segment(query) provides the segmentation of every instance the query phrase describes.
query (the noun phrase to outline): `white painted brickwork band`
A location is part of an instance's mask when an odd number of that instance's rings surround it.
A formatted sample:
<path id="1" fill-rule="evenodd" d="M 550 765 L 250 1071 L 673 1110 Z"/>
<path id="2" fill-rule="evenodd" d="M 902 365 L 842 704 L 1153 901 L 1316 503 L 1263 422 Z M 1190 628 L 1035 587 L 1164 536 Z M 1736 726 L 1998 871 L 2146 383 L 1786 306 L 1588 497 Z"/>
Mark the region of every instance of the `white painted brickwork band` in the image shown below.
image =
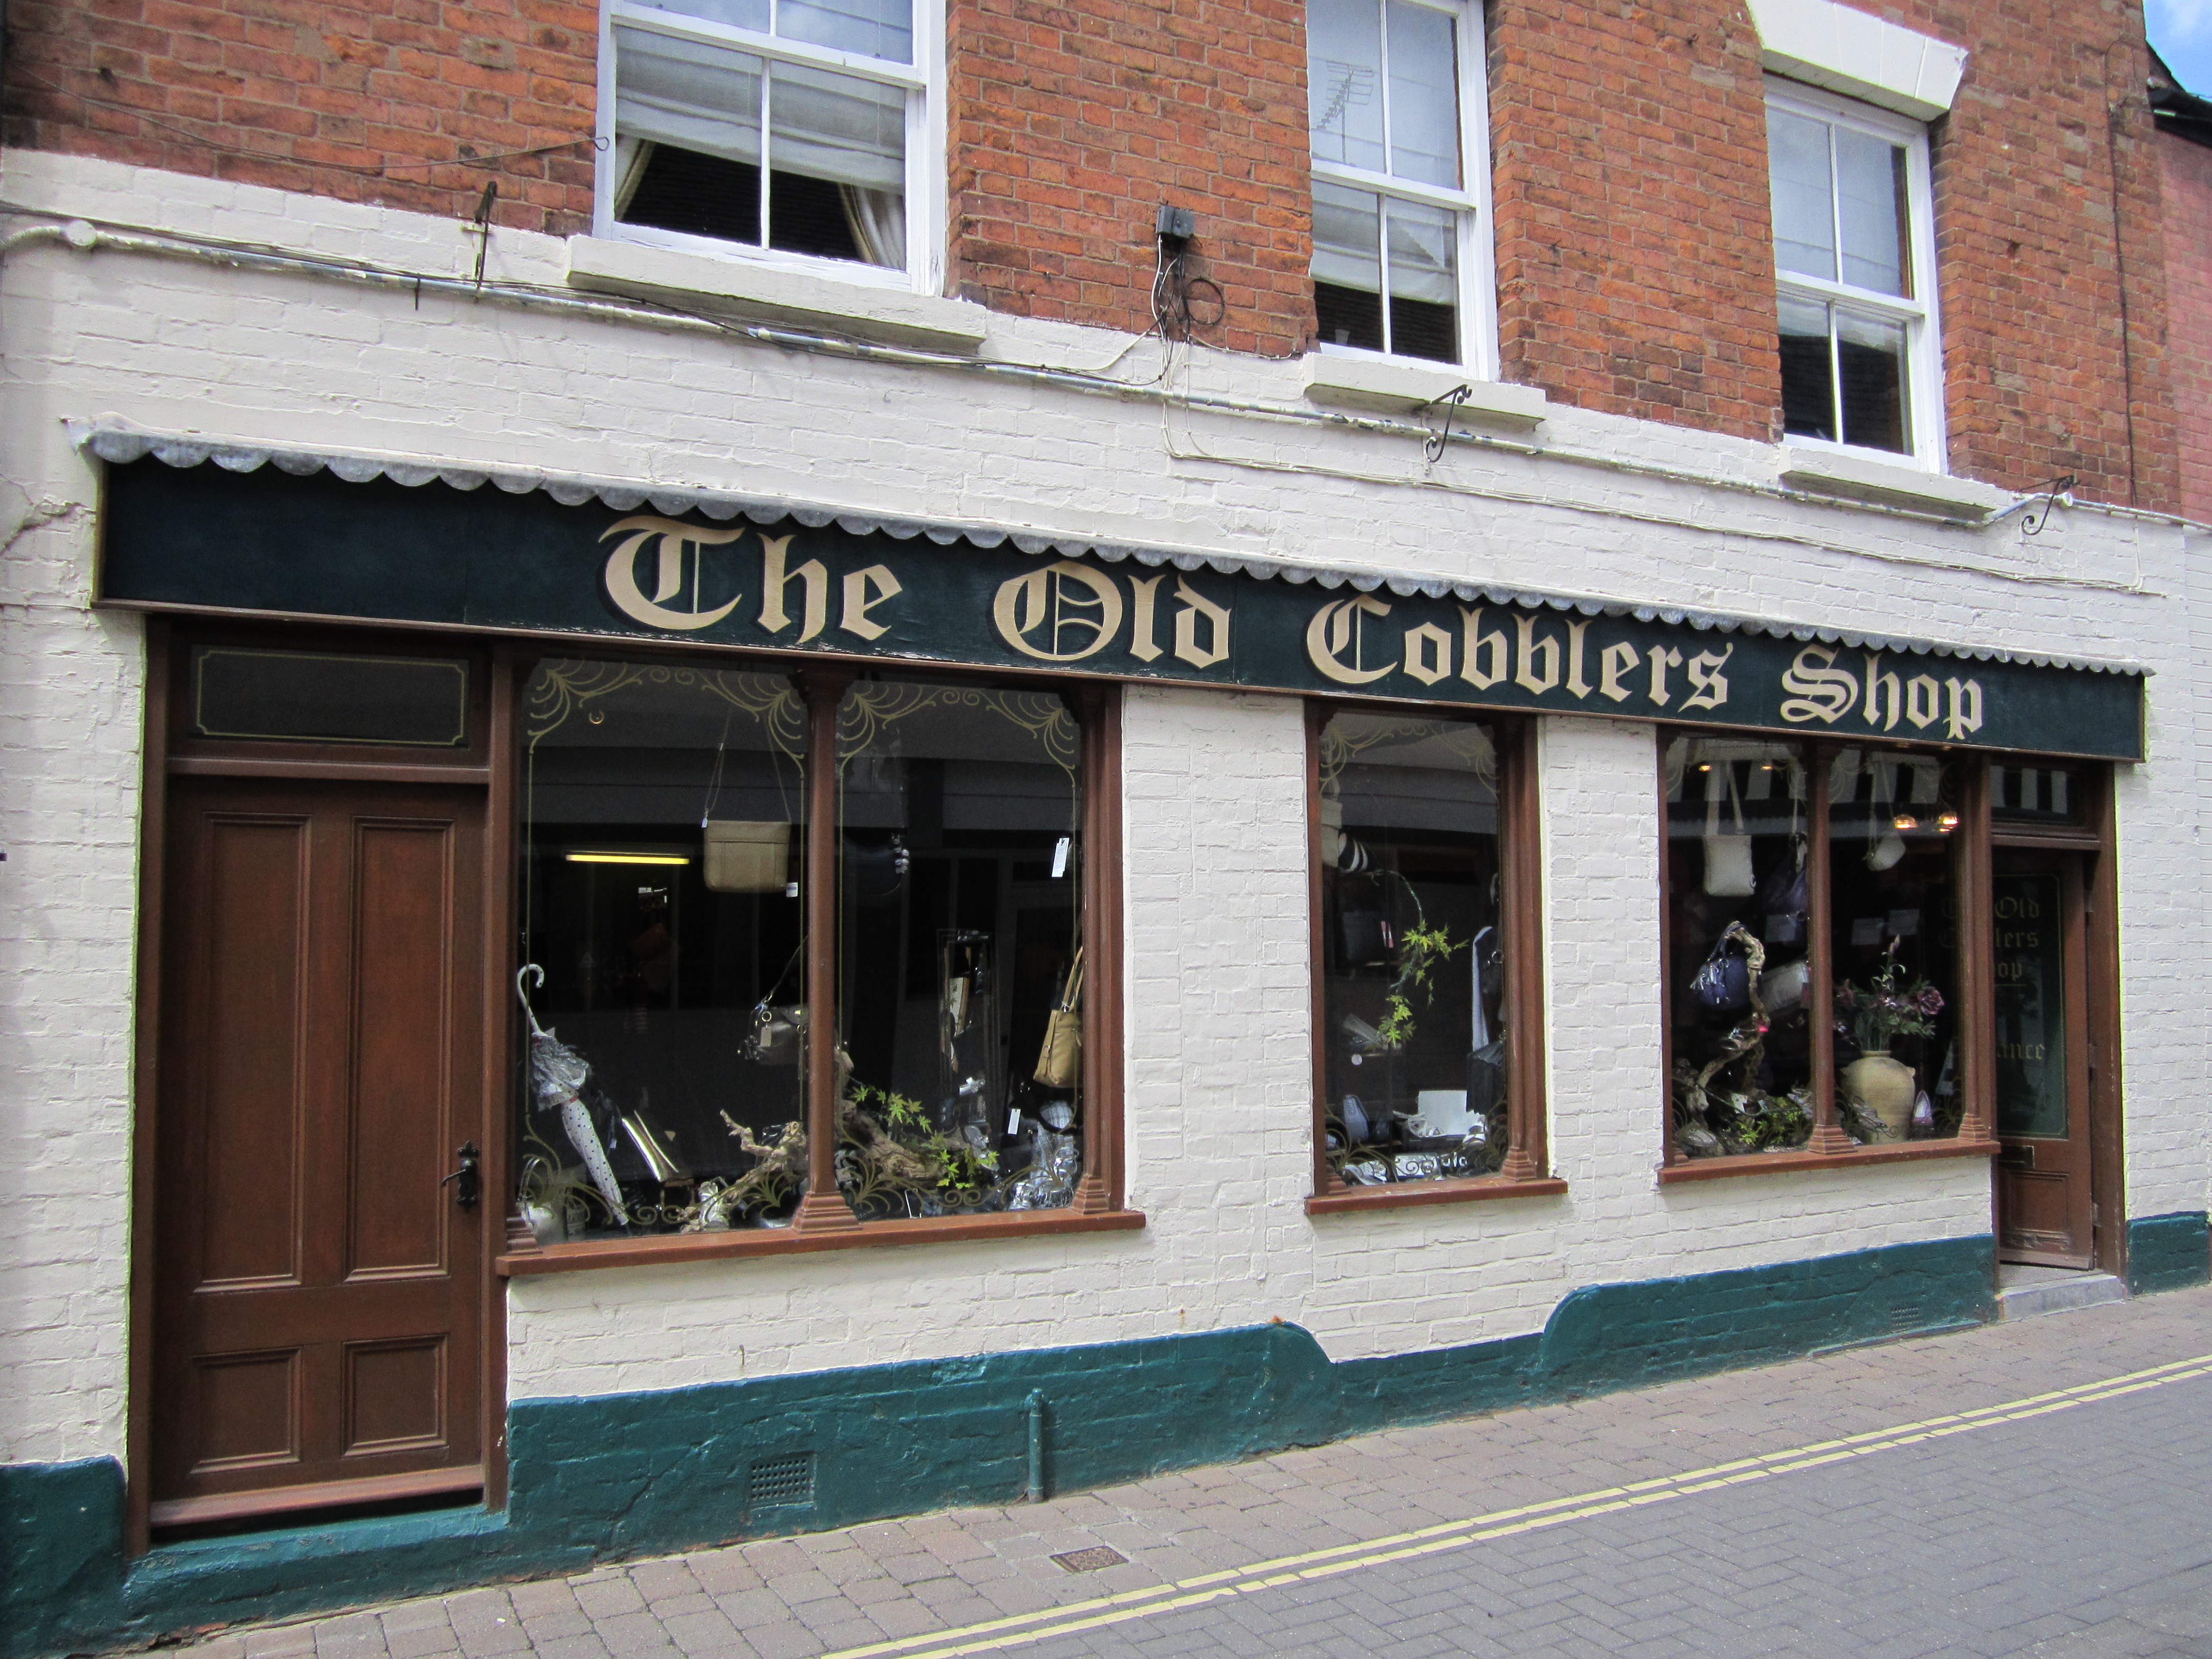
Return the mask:
<path id="1" fill-rule="evenodd" d="M 46 246 L 0 265 L 0 511 L 6 549 L 0 614 L 0 1462 L 122 1453 L 141 644 L 135 618 L 88 611 L 95 477 L 61 423 L 111 410 L 148 428 L 584 473 L 1331 565 L 1353 564 L 2148 665 L 2150 762 L 2120 780 L 2130 1213 L 2206 1207 L 2203 854 L 2197 828 L 2212 678 L 2195 631 L 2212 541 L 2151 516 L 2062 508 L 2042 537 L 1950 526 L 1458 447 L 1430 469 L 1414 441 L 1186 410 L 428 297 Z M 1127 763 L 1129 1191 L 1146 1231 L 789 1257 L 541 1278 L 511 1290 L 511 1390 L 518 1396 L 586 1393 L 1290 1320 L 1345 1358 L 1532 1332 L 1575 1285 L 1732 1267 L 1988 1230 L 1988 1174 L 1978 1162 L 1944 1161 L 1656 1188 L 1661 1106 L 1655 783 L 1650 727 L 1553 720 L 1540 740 L 1553 1151 L 1568 1195 L 1310 1220 L 1304 729 L 1294 700 L 1146 688 L 1127 700 Z M 42 212 L 452 273 L 475 251 L 449 222 L 57 155 L 7 154 L 0 202 Z M 1553 406 L 1544 440 L 1744 480 L 1771 477 L 1771 448 Z M 1097 331 L 993 317 L 988 353 L 1095 367 L 1130 343 Z M 1297 367 L 1203 355 L 1187 371 L 1193 386 L 1255 398 L 1296 395 Z M 501 231 L 489 261 L 497 279 L 557 282 L 559 243 Z"/>

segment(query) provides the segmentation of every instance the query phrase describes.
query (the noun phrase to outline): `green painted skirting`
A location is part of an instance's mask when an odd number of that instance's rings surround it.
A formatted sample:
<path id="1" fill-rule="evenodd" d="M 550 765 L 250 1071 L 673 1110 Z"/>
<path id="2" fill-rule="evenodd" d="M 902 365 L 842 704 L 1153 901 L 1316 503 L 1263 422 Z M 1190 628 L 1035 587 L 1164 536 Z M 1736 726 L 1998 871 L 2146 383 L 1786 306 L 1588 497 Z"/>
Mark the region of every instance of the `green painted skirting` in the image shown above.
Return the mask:
<path id="1" fill-rule="evenodd" d="M 0 1653 L 25 1656 L 117 1644 L 202 1625 L 276 1616 L 579 1567 L 598 1559 L 854 1522 L 951 1505 L 1015 1502 L 1025 1490 L 1029 1395 L 1045 1397 L 1048 1484 L 1055 1491 L 1099 1486 L 1377 1429 L 1592 1394 L 1789 1358 L 1826 1347 L 1984 1321 L 1992 1316 L 1993 1242 L 1986 1236 L 1869 1250 L 1737 1272 L 1577 1288 L 1555 1308 L 1542 1334 L 1334 1364 L 1302 1328 L 1279 1323 L 1191 1336 L 889 1365 L 649 1393 L 514 1402 L 509 1417 L 511 1505 L 503 1516 L 461 1510 L 162 1547 L 125 1571 L 121 1560 L 122 1474 L 112 1460 L 0 1468 L 0 1519 L 7 1529 L 0 1586 Z M 812 1480 L 811 1502 L 747 1506 L 754 1464 L 796 1458 Z M 2206 1277 L 2205 1217 L 2197 1215 L 2195 1278 Z"/>
<path id="2" fill-rule="evenodd" d="M 2142 1294 L 2184 1287 L 2212 1280 L 2212 1227 L 2204 1211 L 2192 1211 L 2131 1219 L 2128 1224 L 2128 1281 L 2130 1293 Z"/>

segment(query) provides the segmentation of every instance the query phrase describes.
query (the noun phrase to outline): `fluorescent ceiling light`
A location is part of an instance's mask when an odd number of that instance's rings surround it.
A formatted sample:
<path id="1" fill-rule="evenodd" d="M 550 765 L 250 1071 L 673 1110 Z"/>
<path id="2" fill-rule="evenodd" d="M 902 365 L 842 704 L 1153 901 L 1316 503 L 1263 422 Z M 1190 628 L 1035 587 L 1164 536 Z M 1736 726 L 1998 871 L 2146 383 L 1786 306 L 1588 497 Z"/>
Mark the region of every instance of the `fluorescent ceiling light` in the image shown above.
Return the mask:
<path id="1" fill-rule="evenodd" d="M 612 851 L 570 851 L 564 854 L 566 861 L 590 864 L 672 866 L 688 866 L 692 860 L 686 855 Z"/>

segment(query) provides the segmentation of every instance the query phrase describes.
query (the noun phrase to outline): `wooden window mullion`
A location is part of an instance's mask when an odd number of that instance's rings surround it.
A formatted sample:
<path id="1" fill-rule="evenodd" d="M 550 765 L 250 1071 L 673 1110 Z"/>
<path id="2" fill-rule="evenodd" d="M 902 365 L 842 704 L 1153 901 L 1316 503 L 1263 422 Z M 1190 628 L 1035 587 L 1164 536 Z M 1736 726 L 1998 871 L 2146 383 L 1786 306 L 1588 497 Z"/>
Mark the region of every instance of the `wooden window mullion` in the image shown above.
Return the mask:
<path id="1" fill-rule="evenodd" d="M 1957 1081 L 1962 1091 L 1963 1110 L 1957 1136 L 1963 1140 L 1987 1140 L 1993 1131 L 1996 1063 L 1993 864 L 1990 763 L 1985 756 L 1965 756 L 1955 762 L 1962 778 L 1954 859 L 1955 901 L 1958 908 L 1956 967 L 1959 1002 L 1955 1039 L 1960 1048 Z"/>
<path id="2" fill-rule="evenodd" d="M 1499 732 L 1500 856 L 1506 939 L 1505 1017 L 1507 1028 L 1508 1150 L 1500 1173 L 1510 1180 L 1540 1180 L 1548 1171 L 1541 911 L 1540 828 L 1535 779 L 1536 725 L 1526 720 L 1504 728 Z"/>
<path id="3" fill-rule="evenodd" d="M 1838 1115 L 1834 1046 L 1830 779 L 1836 749 L 1827 744 L 1808 744 L 1808 958 L 1809 968 L 1807 999 L 1814 1121 L 1808 1150 L 1816 1153 L 1847 1152 L 1858 1146 L 1841 1126 Z"/>
<path id="4" fill-rule="evenodd" d="M 805 984 L 807 1021 L 805 1036 L 805 1119 L 806 1130 L 808 1189 L 793 1218 L 793 1230 L 807 1233 L 856 1229 L 860 1224 L 836 1179 L 837 828 L 837 718 L 842 695 L 854 677 L 848 671 L 806 669 L 793 676 L 806 705 L 807 744 L 805 759 L 808 811 L 803 863 Z"/>

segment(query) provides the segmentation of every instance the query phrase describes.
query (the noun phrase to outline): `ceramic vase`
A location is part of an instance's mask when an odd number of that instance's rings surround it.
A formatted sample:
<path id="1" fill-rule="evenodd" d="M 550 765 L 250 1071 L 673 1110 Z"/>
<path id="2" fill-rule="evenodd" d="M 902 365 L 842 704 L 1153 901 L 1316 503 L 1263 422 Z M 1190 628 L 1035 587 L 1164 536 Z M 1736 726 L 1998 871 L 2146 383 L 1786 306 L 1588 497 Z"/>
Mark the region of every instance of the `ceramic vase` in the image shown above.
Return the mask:
<path id="1" fill-rule="evenodd" d="M 1840 1079 L 1846 1095 L 1871 1114 L 1881 1125 L 1881 1140 L 1901 1141 L 1907 1138 L 1916 1096 L 1916 1073 L 1886 1051 L 1870 1050 L 1844 1068 Z"/>

